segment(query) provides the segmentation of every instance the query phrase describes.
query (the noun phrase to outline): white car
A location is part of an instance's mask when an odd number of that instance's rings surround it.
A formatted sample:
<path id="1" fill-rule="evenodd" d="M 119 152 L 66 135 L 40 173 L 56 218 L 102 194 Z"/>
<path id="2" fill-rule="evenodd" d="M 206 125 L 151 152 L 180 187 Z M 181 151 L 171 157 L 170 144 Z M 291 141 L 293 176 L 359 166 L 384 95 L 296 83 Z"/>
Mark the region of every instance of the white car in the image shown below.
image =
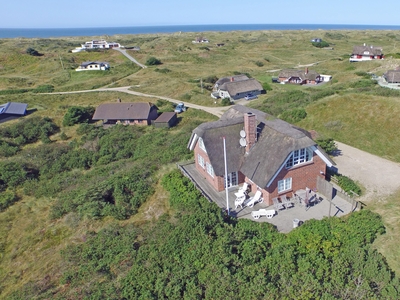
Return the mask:
<path id="1" fill-rule="evenodd" d="M 179 102 L 175 108 L 175 112 L 177 113 L 180 113 L 184 111 L 186 111 L 186 106 L 185 108 L 184 103 L 181 102 L 180 104 Z"/>
<path id="2" fill-rule="evenodd" d="M 250 100 L 259 98 L 257 96 L 257 95 L 248 94 L 245 96 L 245 100 Z"/>

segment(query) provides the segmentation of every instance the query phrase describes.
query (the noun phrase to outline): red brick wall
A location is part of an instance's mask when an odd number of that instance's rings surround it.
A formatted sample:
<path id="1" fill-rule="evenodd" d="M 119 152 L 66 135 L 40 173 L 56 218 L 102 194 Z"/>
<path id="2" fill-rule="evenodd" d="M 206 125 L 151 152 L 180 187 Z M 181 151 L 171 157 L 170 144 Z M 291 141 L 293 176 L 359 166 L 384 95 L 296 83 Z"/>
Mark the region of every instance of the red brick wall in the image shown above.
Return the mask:
<path id="1" fill-rule="evenodd" d="M 315 189 L 317 185 L 317 177 L 325 178 L 326 169 L 326 165 L 320 157 L 314 153 L 313 157 L 313 161 L 294 167 L 288 170 L 285 168 L 283 168 L 272 183 L 268 189 L 262 189 L 262 197 L 264 201 L 268 206 L 273 204 L 272 198 L 285 195 L 291 197 L 293 193 L 300 189 L 304 189 L 307 187 L 313 189 Z M 292 178 L 292 189 L 285 191 L 281 193 L 278 193 L 278 181 L 287 178 Z M 250 184 L 251 193 L 255 193 L 259 188 L 256 184 L 252 182 L 247 178 L 244 180 Z M 321 171 L 325 174 L 321 174 L 320 170 Z"/>
<path id="2" fill-rule="evenodd" d="M 202 174 L 207 181 L 218 191 L 220 191 L 224 190 L 224 186 L 223 177 L 219 177 L 214 174 L 214 177 L 213 177 L 207 173 L 207 168 L 206 166 L 207 162 L 210 163 L 210 160 L 206 152 L 202 150 L 199 146 L 199 143 L 197 142 L 194 150 L 195 162 L 196 168 L 200 174 Z M 204 159 L 204 169 L 199 165 L 198 158 L 198 154 L 200 154 Z"/>
<path id="3" fill-rule="evenodd" d="M 312 189 L 316 189 L 317 185 L 317 177 L 325 178 L 326 168 L 326 164 L 319 156 L 314 153 L 313 157 L 313 161 L 296 166 L 289 169 L 283 168 L 267 190 L 269 196 L 264 198 L 265 202 L 267 197 L 269 201 L 267 204 L 272 204 L 272 198 L 279 196 L 286 195 L 290 197 L 295 192 L 300 189 L 304 189 L 307 187 Z M 292 189 L 285 191 L 281 193 L 278 193 L 278 181 L 286 178 L 292 178 Z M 322 170 L 323 174 L 320 174 Z"/>

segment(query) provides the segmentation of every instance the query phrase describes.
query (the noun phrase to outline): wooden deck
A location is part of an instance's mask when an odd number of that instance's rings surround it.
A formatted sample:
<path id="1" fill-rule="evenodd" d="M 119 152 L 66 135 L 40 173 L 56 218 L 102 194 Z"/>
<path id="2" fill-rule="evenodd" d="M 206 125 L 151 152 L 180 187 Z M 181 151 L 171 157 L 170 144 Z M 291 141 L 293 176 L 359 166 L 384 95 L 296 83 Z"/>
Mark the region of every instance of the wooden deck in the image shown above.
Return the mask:
<path id="1" fill-rule="evenodd" d="M 279 232 L 289 233 L 294 227 L 294 224 L 299 220 L 300 225 L 304 222 L 311 219 L 321 219 L 325 217 L 334 216 L 340 217 L 357 209 L 357 207 L 353 207 L 351 203 L 336 196 L 331 202 L 323 195 L 317 194 L 321 201 L 307 208 L 303 205 L 295 204 L 294 207 L 277 211 L 276 215 L 270 219 L 264 217 L 254 220 L 251 213 L 260 209 L 274 209 L 273 205 L 268 207 L 264 202 L 255 204 L 252 208 L 248 207 L 235 209 L 234 204 L 236 196 L 233 194 L 238 191 L 239 186 L 228 189 L 228 199 L 230 215 L 237 218 L 244 218 L 253 220 L 256 222 L 268 222 L 274 225 Z M 189 162 L 180 164 L 178 166 L 184 174 L 193 182 L 203 195 L 211 202 L 213 202 L 223 209 L 227 209 L 226 191 L 218 192 L 210 185 L 204 177 L 197 172 L 194 162 Z"/>

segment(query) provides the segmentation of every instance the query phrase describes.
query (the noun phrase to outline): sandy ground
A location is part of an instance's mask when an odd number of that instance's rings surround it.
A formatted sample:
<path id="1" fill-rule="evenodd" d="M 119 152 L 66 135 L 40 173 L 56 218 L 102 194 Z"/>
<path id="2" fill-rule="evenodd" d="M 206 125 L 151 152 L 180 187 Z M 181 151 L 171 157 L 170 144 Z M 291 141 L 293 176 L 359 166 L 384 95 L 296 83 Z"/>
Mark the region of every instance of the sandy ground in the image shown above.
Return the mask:
<path id="1" fill-rule="evenodd" d="M 333 158 L 337 165 L 338 172 L 349 177 L 354 180 L 359 182 L 366 190 L 364 194 L 358 199 L 363 202 L 379 201 L 394 193 L 396 190 L 400 189 L 400 164 L 382 158 L 339 142 L 336 142 L 339 150 L 337 155 Z"/>

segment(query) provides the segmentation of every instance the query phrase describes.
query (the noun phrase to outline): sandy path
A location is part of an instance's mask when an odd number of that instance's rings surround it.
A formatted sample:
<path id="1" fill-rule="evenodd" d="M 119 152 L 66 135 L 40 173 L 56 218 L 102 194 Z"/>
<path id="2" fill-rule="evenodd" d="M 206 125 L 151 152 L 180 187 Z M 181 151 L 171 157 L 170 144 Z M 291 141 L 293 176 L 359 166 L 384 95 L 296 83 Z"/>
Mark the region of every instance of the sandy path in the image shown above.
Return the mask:
<path id="1" fill-rule="evenodd" d="M 365 194 L 358 199 L 366 202 L 376 200 L 380 201 L 382 199 L 392 194 L 397 190 L 400 189 L 400 164 L 385 159 L 358 149 L 336 141 L 340 154 L 334 157 L 339 173 L 345 175 L 362 184 L 366 189 Z"/>

